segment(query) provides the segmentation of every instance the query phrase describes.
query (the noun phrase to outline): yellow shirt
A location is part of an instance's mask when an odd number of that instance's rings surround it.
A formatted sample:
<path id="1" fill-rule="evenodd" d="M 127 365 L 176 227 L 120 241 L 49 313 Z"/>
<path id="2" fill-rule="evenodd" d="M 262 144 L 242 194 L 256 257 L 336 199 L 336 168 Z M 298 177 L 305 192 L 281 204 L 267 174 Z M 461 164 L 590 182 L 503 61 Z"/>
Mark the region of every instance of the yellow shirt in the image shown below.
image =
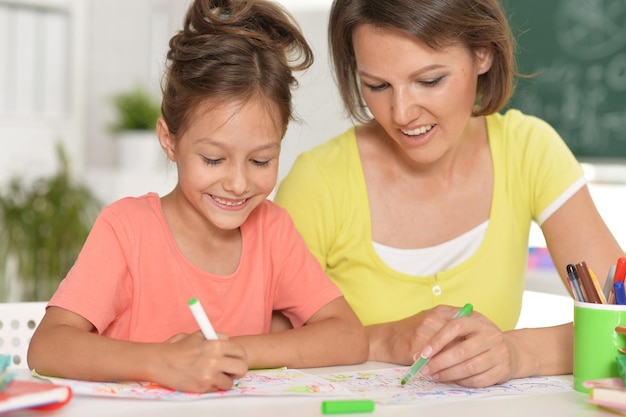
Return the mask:
<path id="1" fill-rule="evenodd" d="M 537 221 L 545 210 L 577 181 L 584 181 L 581 167 L 555 130 L 541 120 L 511 109 L 505 115 L 496 114 L 486 117 L 494 170 L 494 186 L 489 223 L 483 242 L 471 257 L 455 267 L 427 276 L 411 276 L 393 270 L 377 256 L 372 243 L 370 215 L 366 186 L 353 128 L 299 156 L 277 191 L 275 202 L 287 208 L 310 249 L 343 293 L 364 325 L 398 320 L 439 304 L 461 306 L 468 302 L 504 330 L 515 328 L 521 308 L 531 221 Z"/>

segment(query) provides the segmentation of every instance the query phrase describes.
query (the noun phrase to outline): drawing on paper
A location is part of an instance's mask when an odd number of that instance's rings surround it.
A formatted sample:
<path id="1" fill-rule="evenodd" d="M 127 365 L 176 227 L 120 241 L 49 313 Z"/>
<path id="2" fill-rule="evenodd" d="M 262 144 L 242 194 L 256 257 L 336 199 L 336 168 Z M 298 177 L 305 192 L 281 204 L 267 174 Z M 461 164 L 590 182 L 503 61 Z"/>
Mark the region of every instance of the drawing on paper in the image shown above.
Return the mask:
<path id="1" fill-rule="evenodd" d="M 429 378 L 416 376 L 405 385 L 399 384 L 409 367 L 395 367 L 375 370 L 332 373 L 321 375 L 310 374 L 294 369 L 274 369 L 248 372 L 245 376 L 237 380 L 235 385 L 231 390 L 203 394 L 175 391 L 154 383 L 142 382 L 112 383 L 90 382 L 56 378 L 42 377 L 58 384 L 69 385 L 76 395 L 90 395 L 157 400 L 179 401 L 251 395 L 256 396 L 279 396 L 300 395 L 329 397 L 340 396 L 344 398 L 369 398 L 381 404 L 401 404 L 422 403 L 430 401 L 452 401 L 470 398 L 501 395 L 511 395 L 567 391 L 573 391 L 572 383 L 555 377 L 536 377 L 513 380 L 503 384 L 477 389 L 467 388 L 454 384 L 436 382 Z"/>
<path id="2" fill-rule="evenodd" d="M 573 390 L 571 383 L 554 377 L 537 377 L 512 380 L 506 383 L 484 388 L 467 388 L 456 384 L 436 382 L 429 378 L 417 375 L 404 386 L 399 383 L 409 369 L 408 367 L 397 367 L 384 369 L 319 375 L 323 379 L 341 386 L 351 392 L 353 396 L 372 399 L 379 403 L 388 404 L 404 404 L 416 402 L 450 400 L 499 395 L 511 395 L 565 391 Z"/>
<path id="3" fill-rule="evenodd" d="M 260 371 L 251 371 L 236 381 L 235 385 L 231 390 L 212 393 L 196 393 L 176 391 L 155 383 L 147 382 L 93 382 L 43 376 L 33 373 L 37 377 L 49 380 L 55 383 L 70 386 L 75 395 L 110 396 L 122 398 L 133 398 L 153 400 L 181 401 L 246 395 L 269 396 L 294 395 L 318 395 L 333 396 L 337 395 L 350 396 L 350 392 L 329 381 L 295 369 L 272 369 Z"/>

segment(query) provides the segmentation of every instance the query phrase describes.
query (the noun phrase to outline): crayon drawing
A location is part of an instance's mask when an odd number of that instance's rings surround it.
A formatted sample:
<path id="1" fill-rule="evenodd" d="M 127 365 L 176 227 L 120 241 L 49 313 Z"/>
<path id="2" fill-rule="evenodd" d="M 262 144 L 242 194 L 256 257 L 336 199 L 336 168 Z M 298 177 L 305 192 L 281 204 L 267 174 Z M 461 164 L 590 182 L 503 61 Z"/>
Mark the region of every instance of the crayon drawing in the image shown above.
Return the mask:
<path id="1" fill-rule="evenodd" d="M 377 370 L 360 371 L 319 375 L 322 378 L 332 383 L 337 384 L 351 392 L 355 397 L 372 399 L 381 404 L 406 404 L 418 402 L 447 400 L 447 401 L 498 395 L 513 395 L 565 391 L 573 390 L 572 383 L 553 377 L 536 377 L 512 380 L 506 383 L 485 388 L 467 388 L 456 384 L 436 382 L 429 378 L 417 375 L 412 378 L 405 386 L 399 383 L 408 371 L 410 367 L 397 367 Z"/>
<path id="2" fill-rule="evenodd" d="M 293 369 L 273 369 L 271 370 L 255 371 L 249 372 L 236 382 L 234 389 L 229 391 L 237 391 L 237 395 L 281 395 L 298 394 L 302 395 L 311 394 L 336 395 L 350 395 L 350 392 L 346 390 L 339 385 L 325 379 Z"/>
<path id="3" fill-rule="evenodd" d="M 478 389 L 466 388 L 456 384 L 440 383 L 418 375 L 414 376 L 405 386 L 399 383 L 410 367 L 395 367 L 375 370 L 333 373 L 321 375 L 310 374 L 294 369 L 274 369 L 249 372 L 235 383 L 231 390 L 202 394 L 175 391 L 154 383 L 144 382 L 108 383 L 104 382 L 90 382 L 40 376 L 33 372 L 35 376 L 50 380 L 55 383 L 69 385 L 76 395 L 91 395 L 154 400 L 181 401 L 239 396 L 282 396 L 297 395 L 371 399 L 381 404 L 401 404 L 422 403 L 432 401 L 452 401 L 486 396 L 527 394 L 564 391 L 573 391 L 572 383 L 556 377 L 537 377 L 512 380 L 504 384 Z"/>
<path id="4" fill-rule="evenodd" d="M 154 400 L 181 401 L 247 395 L 267 396 L 300 395 L 349 396 L 350 392 L 329 381 L 295 369 L 269 369 L 271 370 L 253 371 L 249 372 L 235 382 L 235 386 L 231 390 L 205 394 L 176 391 L 152 382 L 94 382 L 42 376 L 33 371 L 34 376 L 51 381 L 57 384 L 70 386 L 74 394 L 78 395 L 99 396 L 109 396 L 121 398 L 132 398 Z"/>

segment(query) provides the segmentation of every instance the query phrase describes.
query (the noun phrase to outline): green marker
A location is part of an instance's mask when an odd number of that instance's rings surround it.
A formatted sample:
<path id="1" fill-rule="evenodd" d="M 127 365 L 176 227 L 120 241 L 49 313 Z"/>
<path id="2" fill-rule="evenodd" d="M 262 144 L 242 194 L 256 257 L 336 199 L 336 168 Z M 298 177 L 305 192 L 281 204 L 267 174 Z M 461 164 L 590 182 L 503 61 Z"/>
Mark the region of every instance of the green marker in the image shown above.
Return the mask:
<path id="1" fill-rule="evenodd" d="M 430 361 L 430 357 L 426 358 L 426 357 L 421 356 L 413 364 L 408 372 L 401 381 L 401 385 L 404 385 L 416 374 Z M 473 305 L 468 303 L 461 308 L 455 315 L 454 318 L 461 317 L 465 317 L 470 315 L 473 310 Z"/>
<path id="2" fill-rule="evenodd" d="M 374 401 L 370 400 L 329 400 L 327 401 L 323 401 L 321 408 L 323 414 L 333 414 L 356 413 L 374 412 L 375 405 Z"/>

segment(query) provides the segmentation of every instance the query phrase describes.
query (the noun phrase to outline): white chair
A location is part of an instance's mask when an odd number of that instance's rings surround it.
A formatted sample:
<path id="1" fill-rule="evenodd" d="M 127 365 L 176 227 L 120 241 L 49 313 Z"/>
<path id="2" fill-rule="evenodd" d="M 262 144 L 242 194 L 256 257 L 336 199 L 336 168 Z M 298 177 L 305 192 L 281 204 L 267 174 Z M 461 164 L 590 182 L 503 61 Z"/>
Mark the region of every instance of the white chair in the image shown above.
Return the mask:
<path id="1" fill-rule="evenodd" d="M 15 303 L 0 303 L 0 354 L 11 355 L 11 364 L 8 369 L 28 369 L 26 358 L 29 343 L 33 333 L 44 315 L 47 302 L 19 302 Z"/>

